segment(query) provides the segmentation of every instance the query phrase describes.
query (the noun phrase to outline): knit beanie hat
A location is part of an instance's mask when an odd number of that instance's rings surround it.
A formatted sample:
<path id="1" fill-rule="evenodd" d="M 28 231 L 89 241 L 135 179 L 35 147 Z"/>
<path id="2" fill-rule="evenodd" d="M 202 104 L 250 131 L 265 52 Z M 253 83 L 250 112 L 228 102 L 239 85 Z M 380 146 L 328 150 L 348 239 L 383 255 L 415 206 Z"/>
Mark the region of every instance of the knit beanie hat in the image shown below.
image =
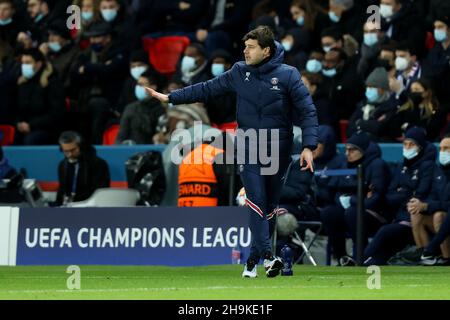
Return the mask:
<path id="1" fill-rule="evenodd" d="M 370 139 L 368 135 L 364 132 L 358 132 L 354 134 L 347 140 L 346 144 L 349 145 L 353 146 L 360 150 L 363 154 L 366 151 L 370 144 Z"/>
<path id="2" fill-rule="evenodd" d="M 407 130 L 406 134 L 405 135 L 405 140 L 407 139 L 412 140 L 419 146 L 423 149 L 426 147 L 427 143 L 426 136 L 426 130 L 420 127 L 414 126 Z"/>
<path id="3" fill-rule="evenodd" d="M 390 89 L 389 85 L 388 74 L 385 68 L 380 67 L 376 67 L 370 74 L 367 78 L 365 82 L 367 86 L 384 89 L 384 90 L 388 90 Z"/>

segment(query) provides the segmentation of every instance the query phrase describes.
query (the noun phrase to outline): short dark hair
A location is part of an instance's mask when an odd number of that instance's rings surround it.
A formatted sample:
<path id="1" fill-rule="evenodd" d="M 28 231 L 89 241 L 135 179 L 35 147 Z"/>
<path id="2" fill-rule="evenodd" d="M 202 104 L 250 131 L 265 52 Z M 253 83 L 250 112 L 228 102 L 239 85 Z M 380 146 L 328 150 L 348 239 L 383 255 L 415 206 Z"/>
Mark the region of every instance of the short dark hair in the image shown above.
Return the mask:
<path id="1" fill-rule="evenodd" d="M 81 135 L 74 131 L 65 131 L 60 134 L 58 141 L 59 144 L 66 144 L 75 142 L 79 146 L 81 145 L 82 139 Z"/>
<path id="2" fill-rule="evenodd" d="M 46 59 L 44 55 L 39 49 L 35 48 L 31 48 L 26 50 L 22 53 L 22 56 L 25 55 L 31 56 L 35 61 L 35 62 L 39 62 L 45 63 L 46 61 Z"/>
<path id="3" fill-rule="evenodd" d="M 269 47 L 270 49 L 271 54 L 274 54 L 276 50 L 275 41 L 275 37 L 273 32 L 269 27 L 265 26 L 260 26 L 248 32 L 243 38 L 242 41 L 246 41 L 250 39 L 257 40 L 257 41 L 259 45 L 262 49 Z"/>
<path id="4" fill-rule="evenodd" d="M 321 38 L 326 37 L 330 37 L 334 39 L 336 41 L 343 40 L 343 35 L 341 30 L 336 27 L 328 27 L 321 32 Z"/>

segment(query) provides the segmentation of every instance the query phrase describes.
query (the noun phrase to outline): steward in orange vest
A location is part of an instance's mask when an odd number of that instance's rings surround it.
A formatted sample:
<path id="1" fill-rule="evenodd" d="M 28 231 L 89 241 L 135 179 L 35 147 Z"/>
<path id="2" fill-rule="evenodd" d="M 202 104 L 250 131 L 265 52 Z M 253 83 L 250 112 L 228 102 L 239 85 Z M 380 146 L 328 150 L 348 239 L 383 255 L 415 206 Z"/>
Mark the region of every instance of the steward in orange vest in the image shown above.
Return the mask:
<path id="1" fill-rule="evenodd" d="M 226 171 L 226 164 L 223 164 L 224 156 L 224 150 L 215 147 L 207 143 L 203 143 L 186 155 L 179 167 L 178 183 L 179 187 L 178 207 L 196 206 L 210 206 L 227 205 L 229 188 L 228 183 L 229 180 Z M 219 159 L 223 162 L 214 163 L 214 159 Z"/>

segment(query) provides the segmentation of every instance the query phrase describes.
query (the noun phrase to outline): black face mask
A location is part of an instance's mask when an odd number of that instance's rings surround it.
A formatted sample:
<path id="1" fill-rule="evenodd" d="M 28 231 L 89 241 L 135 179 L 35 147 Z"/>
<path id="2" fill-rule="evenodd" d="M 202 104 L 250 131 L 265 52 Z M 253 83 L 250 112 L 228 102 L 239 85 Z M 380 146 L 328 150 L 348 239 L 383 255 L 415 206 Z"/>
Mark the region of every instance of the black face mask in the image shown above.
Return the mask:
<path id="1" fill-rule="evenodd" d="M 422 93 L 416 92 L 410 92 L 408 95 L 409 99 L 413 102 L 413 104 L 417 106 L 418 105 L 423 101 Z"/>

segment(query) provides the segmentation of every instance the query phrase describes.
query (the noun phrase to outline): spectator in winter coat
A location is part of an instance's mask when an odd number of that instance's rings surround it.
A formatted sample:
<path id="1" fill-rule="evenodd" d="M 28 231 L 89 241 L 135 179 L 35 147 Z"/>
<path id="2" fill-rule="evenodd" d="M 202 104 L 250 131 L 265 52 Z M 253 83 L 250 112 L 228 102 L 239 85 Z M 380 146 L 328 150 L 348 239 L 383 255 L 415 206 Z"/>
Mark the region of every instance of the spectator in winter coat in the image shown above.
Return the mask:
<path id="1" fill-rule="evenodd" d="M 386 204 L 391 212 L 394 216 L 394 221 L 379 230 L 365 250 L 365 264 L 370 265 L 384 265 L 396 253 L 404 248 L 405 246 L 414 242 L 411 227 L 411 223 L 410 214 L 407 210 L 407 206 L 411 199 L 417 199 L 424 202 L 430 193 L 435 168 L 436 148 L 431 144 L 427 142 L 425 131 L 419 127 L 412 127 L 406 133 L 403 143 L 403 162 L 396 168 L 386 196 Z"/>
<path id="2" fill-rule="evenodd" d="M 364 206 L 366 238 L 365 241 L 367 244 L 367 238 L 376 233 L 379 228 L 384 224 L 390 221 L 388 214 L 383 209 L 384 199 L 389 183 L 389 169 L 387 165 L 381 158 L 381 152 L 378 145 L 370 141 L 369 136 L 362 132 L 355 134 L 349 138 L 346 144 L 347 168 L 353 169 L 362 163 L 364 172 L 364 179 L 365 193 Z M 321 215 L 325 230 L 328 234 L 330 244 L 333 250 L 333 254 L 340 265 L 354 265 L 354 259 L 347 255 L 345 247 L 345 233 L 349 232 L 355 244 L 356 242 L 357 206 L 357 176 L 345 176 L 339 177 L 338 182 L 335 204 L 323 209 Z"/>

